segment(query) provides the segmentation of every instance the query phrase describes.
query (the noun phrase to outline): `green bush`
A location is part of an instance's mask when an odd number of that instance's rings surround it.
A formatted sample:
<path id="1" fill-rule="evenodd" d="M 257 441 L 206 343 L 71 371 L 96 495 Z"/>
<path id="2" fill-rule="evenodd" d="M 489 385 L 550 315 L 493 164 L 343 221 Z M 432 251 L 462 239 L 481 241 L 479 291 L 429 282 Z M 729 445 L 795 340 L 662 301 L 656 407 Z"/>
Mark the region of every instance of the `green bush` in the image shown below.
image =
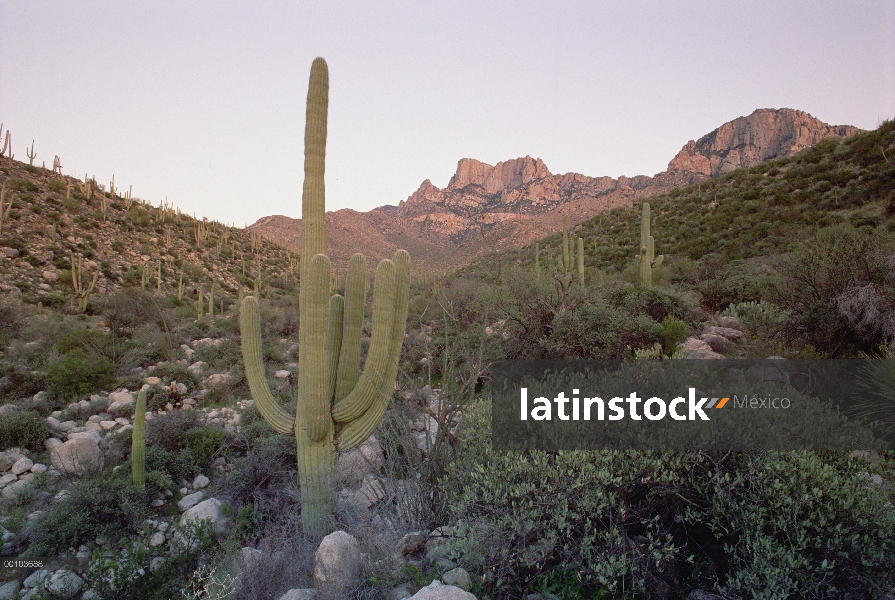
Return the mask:
<path id="1" fill-rule="evenodd" d="M 680 344 L 686 339 L 690 332 L 690 329 L 686 322 L 682 321 L 671 316 L 667 316 L 662 322 L 660 328 L 660 334 L 664 342 L 663 347 L 667 355 L 672 355 Z"/>
<path id="2" fill-rule="evenodd" d="M 54 556 L 102 536 L 114 541 L 123 535 L 139 531 L 149 513 L 144 493 L 137 490 L 126 476 L 105 474 L 99 471 L 91 471 L 73 483 L 64 498 L 50 505 L 44 515 L 27 530 L 29 543 L 27 554 L 31 556 Z"/>
<path id="3" fill-rule="evenodd" d="M 114 382 L 115 367 L 109 360 L 102 356 L 92 355 L 82 348 L 74 348 L 58 360 L 51 362 L 47 370 L 47 377 L 49 385 L 48 392 L 54 395 L 70 399 L 104 389 L 108 389 Z"/>
<path id="4" fill-rule="evenodd" d="M 201 465 L 205 465 L 223 445 L 228 433 L 222 427 L 210 425 L 203 427 L 198 427 L 187 431 L 184 440 L 185 447 L 192 451 L 193 454 Z"/>
<path id="5" fill-rule="evenodd" d="M 146 390 L 147 403 L 146 405 L 147 411 L 157 411 L 164 410 L 167 404 L 173 402 L 174 399 L 169 388 L 153 385 Z"/>
<path id="6" fill-rule="evenodd" d="M 41 445 L 43 441 L 49 437 L 49 429 L 46 421 L 38 412 L 14 409 L 0 413 L 0 448 L 20 447 L 25 448 L 31 448 Z"/>
<path id="7" fill-rule="evenodd" d="M 573 564 L 583 585 L 620 595 L 667 597 L 670 592 L 695 588 L 715 590 L 727 598 L 840 597 L 868 598 L 895 583 L 895 509 L 890 479 L 895 460 L 891 452 L 871 461 L 839 453 L 799 452 L 736 453 L 556 452 L 495 452 L 490 443 L 490 403 L 480 402 L 469 407 L 459 441 L 462 460 L 452 461 L 441 484 L 448 492 L 459 535 L 452 545 L 455 558 L 477 572 L 486 574 L 485 586 L 492 598 L 516 597 L 542 573 Z"/>
<path id="8" fill-rule="evenodd" d="M 171 451 L 161 447 L 149 446 L 145 452 L 145 472 L 158 471 L 165 473 L 176 481 L 181 478 L 189 480 L 201 471 L 202 465 L 192 451 L 186 448 L 176 451 Z"/>
<path id="9" fill-rule="evenodd" d="M 200 426 L 200 412 L 190 409 L 170 411 L 162 415 L 156 415 L 147 422 L 146 442 L 148 446 L 157 446 L 172 452 L 179 451 L 183 446 L 184 436 L 189 430 Z"/>

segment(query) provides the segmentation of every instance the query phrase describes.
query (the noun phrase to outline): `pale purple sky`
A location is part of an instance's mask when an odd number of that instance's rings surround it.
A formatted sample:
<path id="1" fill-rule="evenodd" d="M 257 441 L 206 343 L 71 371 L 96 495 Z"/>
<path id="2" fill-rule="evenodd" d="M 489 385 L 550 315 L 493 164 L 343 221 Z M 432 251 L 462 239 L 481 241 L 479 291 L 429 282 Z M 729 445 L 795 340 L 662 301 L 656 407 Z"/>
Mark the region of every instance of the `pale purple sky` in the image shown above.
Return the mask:
<path id="1" fill-rule="evenodd" d="M 346 207 L 363 210 L 404 200 L 426 179 L 445 187 L 461 157 L 472 157 L 491 164 L 525 155 L 542 158 L 553 173 L 576 172 L 591 176 L 652 175 L 663 170 L 683 144 L 757 108 L 797 108 L 827 123 L 872 128 L 895 115 L 895 0 L 730 2 L 482 2 L 125 2 L 0 0 L 0 121 L 11 131 L 17 159 L 35 139 L 36 165 L 60 155 L 65 174 L 94 175 L 104 184 L 115 174 L 116 185 L 156 204 L 166 197 L 184 211 L 243 226 L 271 213 L 300 217 L 305 99 L 310 63 L 319 55 L 329 63 L 331 83 L 326 182 L 328 211 Z"/>

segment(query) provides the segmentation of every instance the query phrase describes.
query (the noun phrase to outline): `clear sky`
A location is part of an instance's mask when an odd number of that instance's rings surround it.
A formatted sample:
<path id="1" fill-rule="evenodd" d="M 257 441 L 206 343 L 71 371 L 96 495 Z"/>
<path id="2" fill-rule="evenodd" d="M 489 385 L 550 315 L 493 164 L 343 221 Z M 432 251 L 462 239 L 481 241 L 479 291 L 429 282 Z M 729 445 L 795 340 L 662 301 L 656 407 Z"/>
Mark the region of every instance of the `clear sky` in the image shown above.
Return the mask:
<path id="1" fill-rule="evenodd" d="M 591 176 L 652 175 L 663 170 L 683 144 L 757 108 L 797 108 L 829 123 L 871 128 L 895 114 L 895 0 L 638 2 L 419 1 L 161 2 L 0 0 L 0 119 L 11 132 L 17 159 L 33 141 L 38 164 L 60 155 L 65 174 L 94 175 L 104 184 L 115 174 L 116 185 L 156 204 L 166 197 L 183 211 L 243 226 L 271 213 L 300 217 L 305 99 L 310 65 L 316 55 L 328 60 L 331 84 L 326 180 L 328 209 L 367 209 L 404 200 L 426 179 L 445 187 L 462 157 L 493 163 L 526 155 L 542 158 L 553 173 L 577 172 Z"/>

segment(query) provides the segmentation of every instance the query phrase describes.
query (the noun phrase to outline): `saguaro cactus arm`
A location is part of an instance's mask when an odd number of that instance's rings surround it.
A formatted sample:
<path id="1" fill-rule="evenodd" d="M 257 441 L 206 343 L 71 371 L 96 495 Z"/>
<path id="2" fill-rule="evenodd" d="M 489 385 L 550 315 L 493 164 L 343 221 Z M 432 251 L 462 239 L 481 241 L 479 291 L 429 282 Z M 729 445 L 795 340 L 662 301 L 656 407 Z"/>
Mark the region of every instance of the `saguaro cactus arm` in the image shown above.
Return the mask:
<path id="1" fill-rule="evenodd" d="M 293 416 L 284 411 L 275 400 L 269 389 L 265 375 L 265 370 L 261 358 L 262 352 L 257 300 L 253 296 L 248 296 L 243 300 L 240 312 L 241 344 L 246 373 L 252 397 L 259 411 L 264 418 L 276 432 L 288 435 L 294 435 L 295 420 Z"/>

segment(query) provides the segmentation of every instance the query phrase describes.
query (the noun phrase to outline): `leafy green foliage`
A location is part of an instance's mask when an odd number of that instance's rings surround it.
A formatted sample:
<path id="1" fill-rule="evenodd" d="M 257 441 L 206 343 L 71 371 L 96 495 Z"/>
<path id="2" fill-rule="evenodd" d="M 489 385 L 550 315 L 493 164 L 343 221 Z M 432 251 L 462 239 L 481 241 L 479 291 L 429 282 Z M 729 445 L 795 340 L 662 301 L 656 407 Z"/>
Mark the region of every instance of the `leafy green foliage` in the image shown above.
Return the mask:
<path id="1" fill-rule="evenodd" d="M 115 367 L 108 359 L 102 356 L 92 355 L 82 348 L 75 348 L 67 352 L 64 356 L 50 364 L 47 370 L 47 378 L 49 385 L 48 393 L 70 399 L 109 388 L 114 381 Z"/>
<path id="2" fill-rule="evenodd" d="M 146 497 L 132 486 L 127 478 L 97 471 L 92 471 L 74 482 L 65 497 L 51 505 L 47 511 L 28 531 L 29 544 L 27 552 L 29 556 L 53 556 L 101 536 L 115 541 L 125 534 L 138 532 L 148 514 Z"/>
<path id="3" fill-rule="evenodd" d="M 188 430 L 184 438 L 184 445 L 191 451 L 200 464 L 204 465 L 221 449 L 227 436 L 227 432 L 222 427 L 210 425 L 211 426 L 199 427 Z"/>
<path id="4" fill-rule="evenodd" d="M 0 448 L 8 448 L 12 447 L 31 448 L 39 446 L 49 435 L 49 429 L 46 420 L 36 412 L 27 410 L 15 409 L 0 413 Z"/>
<path id="5" fill-rule="evenodd" d="M 702 454 L 624 452 L 494 452 L 490 444 L 490 405 L 482 401 L 470 408 L 460 442 L 460 459 L 451 464 L 443 484 L 451 493 L 451 509 L 461 523 L 460 534 L 453 546 L 455 555 L 478 572 L 487 573 L 486 587 L 501 597 L 511 597 L 534 585 L 539 575 L 561 566 L 576 565 L 583 584 L 607 589 L 614 595 L 624 593 L 666 595 L 669 591 L 692 588 L 715 589 L 729 597 L 871 597 L 872 591 L 892 584 L 895 565 L 895 511 L 892 487 L 883 477 L 891 476 L 894 456 L 888 455 L 872 461 L 836 454 L 802 452 L 755 454 L 734 453 Z"/>
<path id="6" fill-rule="evenodd" d="M 675 352 L 677 348 L 689 335 L 690 329 L 686 322 L 669 315 L 664 318 L 660 327 L 660 334 L 663 340 L 665 353 L 671 355 Z"/>

